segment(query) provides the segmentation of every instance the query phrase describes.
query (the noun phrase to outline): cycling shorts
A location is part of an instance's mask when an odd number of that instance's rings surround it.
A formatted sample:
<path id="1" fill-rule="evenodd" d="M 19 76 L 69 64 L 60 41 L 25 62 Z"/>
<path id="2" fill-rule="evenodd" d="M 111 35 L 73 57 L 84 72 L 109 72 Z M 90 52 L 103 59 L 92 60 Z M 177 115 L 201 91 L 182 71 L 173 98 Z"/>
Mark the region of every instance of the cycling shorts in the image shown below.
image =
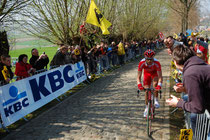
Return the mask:
<path id="1" fill-rule="evenodd" d="M 145 85 L 150 86 L 152 82 L 152 80 L 156 77 L 158 77 L 157 71 L 156 73 L 151 73 L 153 74 L 149 73 L 144 73 L 143 83 L 144 85 L 145 87 Z"/>

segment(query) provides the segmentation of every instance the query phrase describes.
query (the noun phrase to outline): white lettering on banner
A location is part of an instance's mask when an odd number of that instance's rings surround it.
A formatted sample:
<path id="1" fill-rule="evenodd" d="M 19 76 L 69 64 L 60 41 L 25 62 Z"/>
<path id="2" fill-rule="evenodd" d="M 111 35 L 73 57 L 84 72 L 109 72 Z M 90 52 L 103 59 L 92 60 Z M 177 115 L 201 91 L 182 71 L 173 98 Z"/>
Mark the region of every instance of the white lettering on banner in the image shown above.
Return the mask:
<path id="1" fill-rule="evenodd" d="M 25 79 L 0 87 L 0 110 L 2 119 L 5 127 L 13 123 L 22 118 L 26 115 L 32 112 L 41 107 L 72 88 L 82 82 L 87 78 L 84 67 L 84 64 L 81 62 L 78 63 L 73 65 L 74 64 L 65 65 L 55 69 L 41 73 Z"/>

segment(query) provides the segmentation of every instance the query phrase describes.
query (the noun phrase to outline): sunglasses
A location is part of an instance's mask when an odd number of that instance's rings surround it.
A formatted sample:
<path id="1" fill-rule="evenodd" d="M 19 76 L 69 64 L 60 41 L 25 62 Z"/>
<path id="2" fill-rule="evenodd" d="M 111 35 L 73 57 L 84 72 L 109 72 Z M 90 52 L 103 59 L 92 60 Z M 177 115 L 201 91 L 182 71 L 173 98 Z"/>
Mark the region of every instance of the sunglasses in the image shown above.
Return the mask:
<path id="1" fill-rule="evenodd" d="M 144 58 L 147 60 L 153 60 L 153 58 Z"/>

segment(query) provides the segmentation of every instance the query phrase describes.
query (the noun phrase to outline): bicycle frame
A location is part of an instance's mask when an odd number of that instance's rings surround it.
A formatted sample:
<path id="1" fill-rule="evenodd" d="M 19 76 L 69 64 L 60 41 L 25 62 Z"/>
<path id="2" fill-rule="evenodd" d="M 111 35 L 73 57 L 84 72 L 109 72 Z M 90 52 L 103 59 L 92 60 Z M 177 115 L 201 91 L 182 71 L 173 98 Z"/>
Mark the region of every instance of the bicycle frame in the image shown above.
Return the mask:
<path id="1" fill-rule="evenodd" d="M 146 119 L 147 123 L 147 135 L 150 136 L 151 134 L 151 127 L 152 121 L 154 118 L 155 114 L 154 111 L 155 113 L 154 100 L 154 91 L 156 91 L 152 88 L 147 88 L 145 89 L 144 89 L 148 95 L 147 94 L 148 106 L 148 110 Z M 137 97 L 139 97 L 140 90 L 138 90 L 137 93 Z M 161 93 L 163 92 L 159 91 L 160 95 L 160 99 L 161 97 Z"/>
<path id="2" fill-rule="evenodd" d="M 145 89 L 148 95 L 147 94 L 148 106 L 148 113 L 146 113 L 150 115 L 148 115 L 149 117 L 149 119 L 153 119 L 154 117 L 154 113 L 155 109 L 154 104 L 154 89 L 150 88 L 146 89 Z"/>

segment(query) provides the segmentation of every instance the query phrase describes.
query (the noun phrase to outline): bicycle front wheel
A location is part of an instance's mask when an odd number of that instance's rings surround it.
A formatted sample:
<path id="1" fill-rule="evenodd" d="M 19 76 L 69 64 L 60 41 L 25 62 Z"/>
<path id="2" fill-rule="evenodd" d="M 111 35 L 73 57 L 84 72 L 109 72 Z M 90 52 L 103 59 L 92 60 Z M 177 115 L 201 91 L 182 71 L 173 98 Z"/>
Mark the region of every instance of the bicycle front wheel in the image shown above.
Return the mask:
<path id="1" fill-rule="evenodd" d="M 147 135 L 150 136 L 151 132 L 151 118 L 152 120 L 151 115 L 151 102 L 148 102 L 148 106 L 147 119 Z"/>

